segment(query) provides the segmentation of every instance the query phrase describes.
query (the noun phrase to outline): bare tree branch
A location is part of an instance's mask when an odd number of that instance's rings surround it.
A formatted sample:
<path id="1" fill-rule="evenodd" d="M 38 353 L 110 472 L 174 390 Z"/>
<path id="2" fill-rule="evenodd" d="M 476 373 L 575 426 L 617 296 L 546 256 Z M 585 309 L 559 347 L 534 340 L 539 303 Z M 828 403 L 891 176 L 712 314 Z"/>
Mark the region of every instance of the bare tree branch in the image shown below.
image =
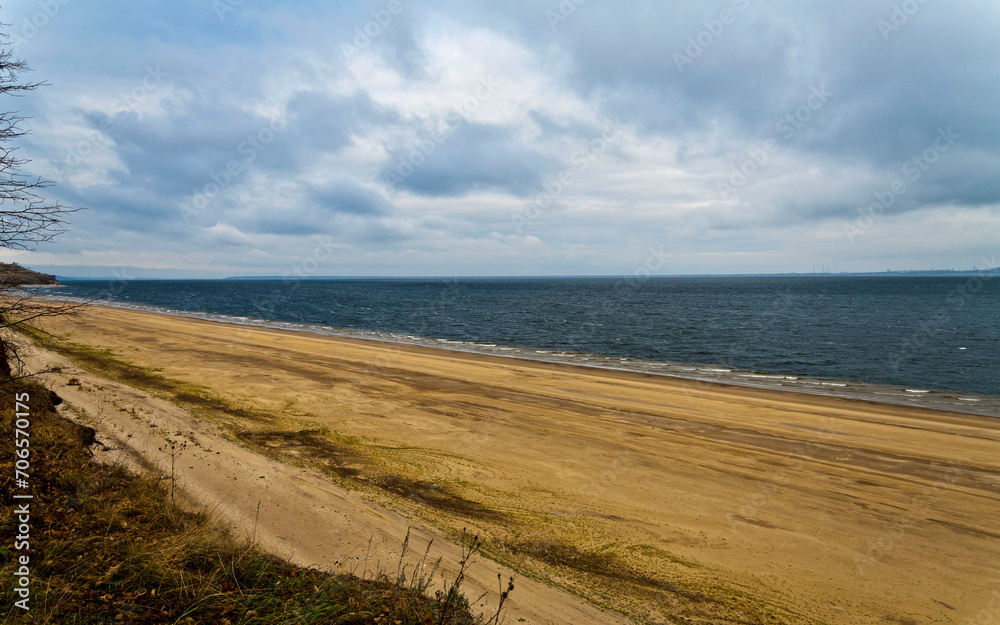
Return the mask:
<path id="1" fill-rule="evenodd" d="M 15 141 L 30 132 L 19 125 L 28 118 L 19 115 L 14 111 L 0 112 L 0 248 L 19 250 L 31 250 L 41 243 L 51 242 L 54 238 L 65 231 L 66 216 L 78 209 L 47 201 L 42 193 L 51 186 L 53 182 L 23 174 L 22 169 L 29 161 L 18 157 Z M 66 314 L 86 304 L 56 304 L 39 302 L 15 285 L 0 283 L 0 342 L 0 384 L 8 382 L 12 379 L 12 361 L 19 371 L 22 361 L 13 342 L 8 339 L 7 332 L 12 329 L 23 328 L 30 322 L 46 316 Z M 44 82 L 23 82 L 20 75 L 31 70 L 26 62 L 15 57 L 8 47 L 9 38 L 0 32 L 0 96 L 18 97 L 48 84 Z M 10 25 L 0 24 L 0 30 Z"/>

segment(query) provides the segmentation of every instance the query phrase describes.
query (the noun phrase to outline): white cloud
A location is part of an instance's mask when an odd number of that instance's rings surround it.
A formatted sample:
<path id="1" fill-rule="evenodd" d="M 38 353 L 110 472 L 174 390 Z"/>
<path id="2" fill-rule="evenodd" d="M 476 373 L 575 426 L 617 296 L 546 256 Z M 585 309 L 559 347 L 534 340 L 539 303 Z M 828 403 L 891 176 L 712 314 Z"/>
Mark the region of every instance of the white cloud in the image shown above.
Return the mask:
<path id="1" fill-rule="evenodd" d="M 242 5 L 221 22 L 211 8 L 186 2 L 140 9 L 97 1 L 69 4 L 19 51 L 51 85 L 15 102 L 35 129 L 22 148 L 31 173 L 58 179 L 52 197 L 92 209 L 74 216 L 69 234 L 21 260 L 50 264 L 124 264 L 162 268 L 217 267 L 218 273 L 280 273 L 319 236 L 331 237 L 342 256 L 328 273 L 412 275 L 629 272 L 644 261 L 650 246 L 665 245 L 672 257 L 664 272 L 807 271 L 821 264 L 858 270 L 915 267 L 971 267 L 998 235 L 1000 136 L 993 113 L 1000 104 L 1000 65 L 968 59 L 1000 58 L 997 13 L 928 4 L 914 22 L 886 43 L 858 31 L 884 12 L 870 3 L 850 0 L 833 9 L 782 1 L 766 9 L 752 5 L 681 74 L 670 58 L 715 13 L 703 3 L 642 3 L 628 7 L 587 4 L 554 32 L 544 18 L 545 3 L 408 5 L 359 52 L 345 59 L 343 45 L 372 18 L 364 7 L 293 2 L 274 7 Z M 859 236 L 842 235 L 877 194 L 902 175 L 901 165 L 933 144 L 939 128 L 951 128 L 962 137 Z M 185 221 L 178 206 L 194 201 L 234 160 L 242 166 L 195 217 Z M 403 181 L 390 190 L 385 176 L 437 130 L 446 130 Z M 778 125 L 824 84 L 832 94 L 787 136 Z M 244 142 L 278 118 L 290 125 L 245 161 Z M 38 8 L 23 0 L 4 5 L 16 25 Z M 612 141 L 599 142 L 600 135 L 613 120 L 620 126 Z M 763 161 L 754 158 L 768 141 L 775 142 Z"/>

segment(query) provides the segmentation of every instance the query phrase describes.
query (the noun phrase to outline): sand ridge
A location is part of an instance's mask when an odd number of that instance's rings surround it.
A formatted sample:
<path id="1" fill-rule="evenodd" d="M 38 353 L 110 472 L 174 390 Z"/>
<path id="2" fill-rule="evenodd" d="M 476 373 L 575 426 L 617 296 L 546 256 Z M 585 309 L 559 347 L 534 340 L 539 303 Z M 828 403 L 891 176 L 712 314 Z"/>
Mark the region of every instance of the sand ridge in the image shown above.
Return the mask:
<path id="1" fill-rule="evenodd" d="M 261 500 L 261 530 L 272 548 L 314 565 L 352 552 L 337 540 L 341 530 L 351 537 L 351 549 L 373 534 L 386 560 L 411 524 L 425 537 L 453 535 L 462 526 L 476 527 L 496 540 L 501 554 L 524 571 L 649 622 L 661 622 L 679 609 L 728 592 L 735 599 L 721 611 L 747 609 L 758 618 L 771 609 L 784 622 L 870 623 L 901 622 L 962 623 L 983 613 L 1000 583 L 1000 424 L 994 419 L 865 402 L 705 383 L 242 326 L 104 307 L 45 322 L 49 331 L 72 334 L 72 341 L 102 347 L 166 377 L 206 388 L 226 401 L 280 416 L 272 423 L 242 423 L 258 451 L 237 442 L 224 425 L 197 420 L 170 403 L 91 376 L 80 386 L 65 387 L 70 375 L 87 376 L 63 361 L 64 372 L 50 378 L 70 403 L 90 415 L 122 446 L 158 465 L 156 429 L 189 432 L 200 444 L 182 478 L 193 498 L 214 504 L 226 518 L 245 527 Z M 323 437 L 370 458 L 357 466 L 345 455 L 341 470 L 382 471 L 408 481 L 381 483 L 382 491 L 344 489 L 326 475 L 260 455 L 259 449 L 281 433 Z M 522 578 L 510 615 L 531 622 L 624 622 L 566 592 Z M 498 565 L 481 562 L 475 582 L 485 589 L 495 587 Z M 480 506 L 456 511 L 430 505 L 445 495 Z M 399 500 L 385 484 L 418 489 L 420 497 Z M 102 400 L 146 411 L 146 419 L 99 404 Z M 301 440 L 274 451 L 279 459 L 308 448 Z M 59 361 L 46 353 L 33 366 Z M 301 518 L 301 532 L 287 525 Z"/>

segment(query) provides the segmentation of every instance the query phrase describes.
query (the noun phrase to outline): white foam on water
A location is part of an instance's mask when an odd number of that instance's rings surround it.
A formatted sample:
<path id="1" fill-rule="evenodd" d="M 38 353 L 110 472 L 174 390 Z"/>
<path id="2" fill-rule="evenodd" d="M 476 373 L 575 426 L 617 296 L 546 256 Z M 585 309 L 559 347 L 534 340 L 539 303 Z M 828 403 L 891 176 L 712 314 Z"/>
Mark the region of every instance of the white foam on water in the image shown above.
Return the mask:
<path id="1" fill-rule="evenodd" d="M 99 304 L 120 308 L 257 327 L 269 327 L 316 334 L 360 338 L 379 341 L 421 345 L 431 348 L 490 354 L 500 357 L 532 359 L 538 361 L 576 363 L 584 367 L 652 373 L 684 379 L 726 383 L 748 387 L 783 389 L 787 392 L 801 392 L 872 400 L 903 405 L 919 405 L 939 409 L 960 409 L 969 413 L 1000 416 L 1000 397 L 958 397 L 923 389 L 903 389 L 884 385 L 847 381 L 828 381 L 806 377 L 735 370 L 707 364 L 654 361 L 606 355 L 536 349 L 532 346 L 503 346 L 493 343 L 461 341 L 400 333 L 349 328 L 313 323 L 269 320 L 253 317 L 186 311 L 119 301 L 106 301 Z M 83 298 L 44 296 L 43 299 L 88 302 Z"/>

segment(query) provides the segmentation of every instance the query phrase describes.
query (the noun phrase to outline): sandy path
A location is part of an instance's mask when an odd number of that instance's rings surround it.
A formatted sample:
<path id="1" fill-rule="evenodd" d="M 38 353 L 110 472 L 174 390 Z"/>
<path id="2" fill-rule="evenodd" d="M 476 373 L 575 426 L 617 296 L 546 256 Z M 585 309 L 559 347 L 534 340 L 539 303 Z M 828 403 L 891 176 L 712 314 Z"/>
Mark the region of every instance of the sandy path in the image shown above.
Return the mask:
<path id="1" fill-rule="evenodd" d="M 164 469 L 163 432 L 181 432 L 196 445 L 183 454 L 181 485 L 195 500 L 212 505 L 230 522 L 249 528 L 260 500 L 258 534 L 270 548 L 306 565 L 362 556 L 372 535 L 374 557 L 391 563 L 408 525 L 418 526 L 420 541 L 469 525 L 513 546 L 572 545 L 588 553 L 608 553 L 629 564 L 628 576 L 584 577 L 585 567 L 552 567 L 531 559 L 522 566 L 593 598 L 657 622 L 689 591 L 738 592 L 786 614 L 787 620 L 838 623 L 969 623 L 993 613 L 1000 578 L 1000 420 L 796 394 L 695 383 L 631 374 L 238 326 L 96 307 L 70 318 L 47 321 L 50 331 L 72 333 L 75 342 L 104 347 L 139 365 L 161 370 L 163 376 L 196 384 L 233 403 L 283 415 L 274 424 L 245 424 L 249 431 L 327 426 L 377 456 L 381 465 L 445 487 L 498 516 L 466 518 L 375 496 L 346 491 L 319 473 L 276 462 L 227 439 L 214 424 L 196 420 L 170 403 L 69 368 L 51 378 L 61 395 L 98 421 L 104 434 Z M 563 591 L 520 578 L 508 622 L 622 623 Z M 500 566 L 482 560 L 473 571 L 476 585 L 493 589 Z M 457 548 L 436 540 L 447 563 L 457 562 Z M 75 375 L 84 387 L 63 387 Z M 58 360 L 46 353 L 33 366 Z"/>

